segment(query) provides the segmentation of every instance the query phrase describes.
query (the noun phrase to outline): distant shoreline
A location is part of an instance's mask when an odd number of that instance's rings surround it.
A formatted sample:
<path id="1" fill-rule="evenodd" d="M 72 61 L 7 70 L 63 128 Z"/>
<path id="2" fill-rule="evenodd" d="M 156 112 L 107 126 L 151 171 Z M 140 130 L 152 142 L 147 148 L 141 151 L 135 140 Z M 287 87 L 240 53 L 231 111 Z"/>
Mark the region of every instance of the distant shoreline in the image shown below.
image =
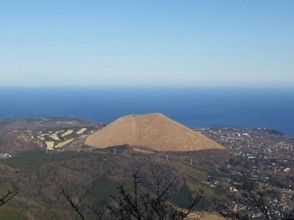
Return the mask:
<path id="1" fill-rule="evenodd" d="M 184 89 L 178 88 L 147 88 L 76 88 L 16 88 L 4 89 L 0 87 L 1 91 L 0 96 L 0 118 L 15 117 L 25 118 L 40 117 L 61 117 L 80 118 L 96 122 L 108 123 L 124 115 L 133 114 L 143 114 L 151 112 L 160 112 L 189 127 L 195 128 L 228 127 L 259 128 L 265 128 L 274 129 L 290 136 L 294 136 L 294 94 L 293 90 L 279 89 L 239 89 L 203 88 L 188 88 Z"/>
<path id="2" fill-rule="evenodd" d="M 1 128 L 3 125 L 2 123 L 10 122 L 27 121 L 29 122 L 34 121 L 38 122 L 39 121 L 49 121 L 56 122 L 60 121 L 65 123 L 75 121 L 75 122 L 84 124 L 88 126 L 104 126 L 108 124 L 109 123 L 103 123 L 96 121 L 90 120 L 85 118 L 69 117 L 59 116 L 61 117 L 58 116 L 54 117 L 0 117 L 0 131 L 1 133 Z M 258 128 L 238 127 L 227 127 L 223 126 L 225 127 L 200 127 L 196 128 L 194 127 L 190 127 L 191 129 L 196 130 L 202 132 L 200 131 L 208 129 L 217 130 L 219 129 L 224 130 L 236 130 L 240 129 L 242 130 L 263 131 L 277 135 L 284 136 L 292 139 L 294 136 L 289 135 L 282 132 L 278 130 L 270 128 Z"/>

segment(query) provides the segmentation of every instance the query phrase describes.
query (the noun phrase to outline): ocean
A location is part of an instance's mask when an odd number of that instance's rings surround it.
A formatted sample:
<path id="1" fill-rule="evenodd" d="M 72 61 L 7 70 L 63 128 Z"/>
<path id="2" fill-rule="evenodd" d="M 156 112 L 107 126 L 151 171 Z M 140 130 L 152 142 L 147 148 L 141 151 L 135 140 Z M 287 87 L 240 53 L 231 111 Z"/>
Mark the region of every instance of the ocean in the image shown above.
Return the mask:
<path id="1" fill-rule="evenodd" d="M 160 112 L 192 128 L 223 127 L 266 128 L 275 129 L 288 135 L 294 138 L 294 89 L 257 89 L 189 88 L 185 89 L 177 88 L 152 88 L 39 88 L 0 88 L 0 118 L 15 117 L 76 117 L 93 120 L 103 123 L 107 123 L 121 116 L 128 114 L 142 114 L 152 112 Z"/>

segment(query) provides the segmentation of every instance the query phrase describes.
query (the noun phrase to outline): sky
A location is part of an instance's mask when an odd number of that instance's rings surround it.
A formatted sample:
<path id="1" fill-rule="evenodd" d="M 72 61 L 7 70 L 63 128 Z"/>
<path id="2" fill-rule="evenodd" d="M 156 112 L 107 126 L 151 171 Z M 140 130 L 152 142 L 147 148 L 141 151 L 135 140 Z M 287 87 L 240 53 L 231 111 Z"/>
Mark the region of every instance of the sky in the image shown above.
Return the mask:
<path id="1" fill-rule="evenodd" d="M 0 0 L 0 86 L 89 86 L 93 87 L 108 86 L 181 86 L 185 87 L 210 86 L 294 86 L 294 0 L 202 0 L 91 0 L 18 0 Z"/>

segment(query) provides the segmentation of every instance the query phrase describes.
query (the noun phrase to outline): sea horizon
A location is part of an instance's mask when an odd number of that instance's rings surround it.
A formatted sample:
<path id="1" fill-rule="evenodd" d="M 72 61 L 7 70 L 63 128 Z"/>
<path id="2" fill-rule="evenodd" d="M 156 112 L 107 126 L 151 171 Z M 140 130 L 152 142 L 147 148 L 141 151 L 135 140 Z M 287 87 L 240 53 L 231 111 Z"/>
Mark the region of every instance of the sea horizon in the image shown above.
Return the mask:
<path id="1" fill-rule="evenodd" d="M 291 137 L 294 137 L 294 114 L 294 89 L 290 88 L 261 88 L 253 87 L 249 88 L 219 87 L 183 88 L 175 87 L 156 87 L 152 88 L 120 87 L 105 87 L 99 88 L 87 87 L 5 87 L 0 87 L 0 118 L 6 118 L 21 117 L 25 118 L 42 117 L 76 117 L 91 120 L 102 123 L 108 123 L 123 115 L 132 114 L 143 114 L 153 112 L 160 112 L 192 128 L 261 128 L 274 129 Z"/>

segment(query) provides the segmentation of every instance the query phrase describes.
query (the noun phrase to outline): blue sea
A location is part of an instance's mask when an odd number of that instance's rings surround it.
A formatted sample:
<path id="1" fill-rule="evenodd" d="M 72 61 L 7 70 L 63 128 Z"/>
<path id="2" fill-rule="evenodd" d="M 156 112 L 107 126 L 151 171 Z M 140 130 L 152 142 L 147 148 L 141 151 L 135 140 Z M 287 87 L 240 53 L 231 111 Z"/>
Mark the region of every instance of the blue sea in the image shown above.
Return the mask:
<path id="1" fill-rule="evenodd" d="M 194 88 L 166 88 L 162 89 L 156 88 L 75 88 L 0 88 L 0 117 L 46 117 L 44 116 L 78 117 L 93 120 L 104 123 L 107 123 L 123 115 L 130 114 L 140 114 L 152 112 L 160 112 L 190 127 L 196 128 L 219 127 L 271 128 L 282 132 L 290 136 L 294 137 L 294 89 L 255 89 Z"/>

